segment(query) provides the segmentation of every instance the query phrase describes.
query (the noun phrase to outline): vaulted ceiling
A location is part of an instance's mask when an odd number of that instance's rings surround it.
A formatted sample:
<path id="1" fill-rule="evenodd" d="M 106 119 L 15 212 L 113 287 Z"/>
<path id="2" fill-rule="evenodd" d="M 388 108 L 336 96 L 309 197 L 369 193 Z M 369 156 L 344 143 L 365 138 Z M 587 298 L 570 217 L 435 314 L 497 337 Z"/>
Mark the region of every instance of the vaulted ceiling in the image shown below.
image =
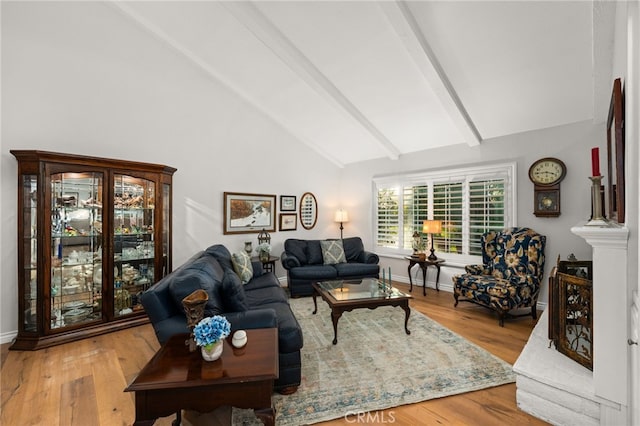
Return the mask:
<path id="1" fill-rule="evenodd" d="M 110 4 L 218 82 L 224 84 L 304 143 L 339 166 L 377 158 L 397 159 L 401 155 L 443 146 L 462 144 L 474 147 L 491 138 L 590 119 L 603 120 L 611 78 L 613 19 L 615 11 L 607 2 L 566 1 L 438 1 L 384 1 L 244 1 L 114 2 Z"/>

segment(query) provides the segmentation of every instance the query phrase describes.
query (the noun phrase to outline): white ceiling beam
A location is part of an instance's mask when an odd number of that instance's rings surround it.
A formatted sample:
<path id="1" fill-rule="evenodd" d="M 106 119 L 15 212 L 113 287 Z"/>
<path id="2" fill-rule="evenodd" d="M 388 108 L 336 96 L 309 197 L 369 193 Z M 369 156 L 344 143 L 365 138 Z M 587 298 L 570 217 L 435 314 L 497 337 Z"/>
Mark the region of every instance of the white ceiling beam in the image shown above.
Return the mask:
<path id="1" fill-rule="evenodd" d="M 430 46 L 406 3 L 402 1 L 383 1 L 378 3 L 410 55 L 439 99 L 443 107 L 469 146 L 478 146 L 482 140 L 480 133 L 469 115 L 433 51 Z"/>
<path id="2" fill-rule="evenodd" d="M 284 130 L 295 138 L 301 141 L 311 149 L 331 162 L 338 167 L 344 168 L 345 164 L 332 153 L 326 151 L 322 146 L 303 137 L 284 124 L 283 120 L 264 107 L 248 93 L 218 73 L 211 65 L 180 43 L 171 37 L 160 28 L 144 18 L 123 1 L 111 1 L 106 3 L 134 22 L 160 41 L 187 59 L 190 63 L 198 68 L 214 80 L 226 87 L 237 95 L 242 99 L 268 117 Z"/>
<path id="3" fill-rule="evenodd" d="M 297 75 L 328 102 L 347 114 L 347 116 L 367 131 L 386 153 L 387 157 L 394 160 L 399 158 L 400 153 L 397 147 L 366 117 L 364 113 L 351 102 L 291 41 L 252 3 L 244 2 L 224 2 L 223 5 L 267 47 L 276 55 Z"/>

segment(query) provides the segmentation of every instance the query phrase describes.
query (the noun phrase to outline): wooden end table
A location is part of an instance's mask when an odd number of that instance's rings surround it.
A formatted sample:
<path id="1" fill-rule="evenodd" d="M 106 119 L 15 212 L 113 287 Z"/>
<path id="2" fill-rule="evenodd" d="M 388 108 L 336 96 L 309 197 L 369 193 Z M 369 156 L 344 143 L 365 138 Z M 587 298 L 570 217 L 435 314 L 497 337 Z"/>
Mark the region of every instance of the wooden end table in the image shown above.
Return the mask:
<path id="1" fill-rule="evenodd" d="M 275 272 L 275 264 L 280 258 L 277 256 L 270 256 L 268 260 L 264 261 L 263 261 L 257 256 L 251 258 L 252 261 L 258 261 L 262 263 L 263 272 L 267 273 L 268 272 Z"/>
<path id="2" fill-rule="evenodd" d="M 410 256 L 404 258 L 409 261 L 408 272 L 410 283 L 410 292 L 412 292 L 413 285 L 411 275 L 411 270 L 414 265 L 419 265 L 422 271 L 423 275 L 423 296 L 426 296 L 426 276 L 428 266 L 433 266 L 437 269 L 436 284 L 436 290 L 439 291 L 439 286 L 440 266 L 445 263 L 444 259 L 429 260 L 428 258 L 421 259 L 421 258 Z"/>
<path id="3" fill-rule="evenodd" d="M 279 377 L 277 327 L 264 329 L 247 330 L 248 342 L 243 348 L 237 349 L 230 345 L 230 338 L 224 341 L 223 355 L 217 361 L 208 362 L 203 360 L 200 351 L 190 352 L 185 344 L 189 334 L 173 335 L 160 349 L 124 391 L 135 393 L 135 406 L 136 416 L 134 425 L 152 425 L 156 419 L 176 413 L 176 420 L 174 424 L 180 425 L 182 409 L 191 409 L 203 413 L 211 411 L 220 406 L 228 405 L 240 408 L 253 408 L 257 417 L 266 425 L 273 426 L 275 422 L 275 412 L 271 400 L 274 380 Z"/>

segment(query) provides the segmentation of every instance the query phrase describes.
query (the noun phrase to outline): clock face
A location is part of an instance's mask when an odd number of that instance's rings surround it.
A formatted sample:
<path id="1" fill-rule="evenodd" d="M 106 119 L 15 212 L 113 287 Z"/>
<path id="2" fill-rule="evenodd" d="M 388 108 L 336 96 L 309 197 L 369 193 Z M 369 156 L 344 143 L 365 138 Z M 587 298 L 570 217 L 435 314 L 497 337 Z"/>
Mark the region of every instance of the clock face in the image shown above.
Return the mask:
<path id="1" fill-rule="evenodd" d="M 535 162 L 529 169 L 529 176 L 532 182 L 539 185 L 553 185 L 560 182 L 565 177 L 566 171 L 566 167 L 562 161 L 554 158 L 544 158 Z"/>

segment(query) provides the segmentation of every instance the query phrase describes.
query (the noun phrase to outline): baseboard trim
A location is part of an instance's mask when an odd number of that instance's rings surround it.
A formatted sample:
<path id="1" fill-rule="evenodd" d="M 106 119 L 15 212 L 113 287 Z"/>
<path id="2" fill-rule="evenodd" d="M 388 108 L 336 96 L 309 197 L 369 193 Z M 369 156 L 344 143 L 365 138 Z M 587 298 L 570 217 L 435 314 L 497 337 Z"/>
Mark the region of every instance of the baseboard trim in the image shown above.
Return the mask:
<path id="1" fill-rule="evenodd" d="M 0 334 L 0 344 L 12 343 L 16 337 L 17 335 L 17 329 L 16 331 L 12 331 L 3 333 Z"/>

